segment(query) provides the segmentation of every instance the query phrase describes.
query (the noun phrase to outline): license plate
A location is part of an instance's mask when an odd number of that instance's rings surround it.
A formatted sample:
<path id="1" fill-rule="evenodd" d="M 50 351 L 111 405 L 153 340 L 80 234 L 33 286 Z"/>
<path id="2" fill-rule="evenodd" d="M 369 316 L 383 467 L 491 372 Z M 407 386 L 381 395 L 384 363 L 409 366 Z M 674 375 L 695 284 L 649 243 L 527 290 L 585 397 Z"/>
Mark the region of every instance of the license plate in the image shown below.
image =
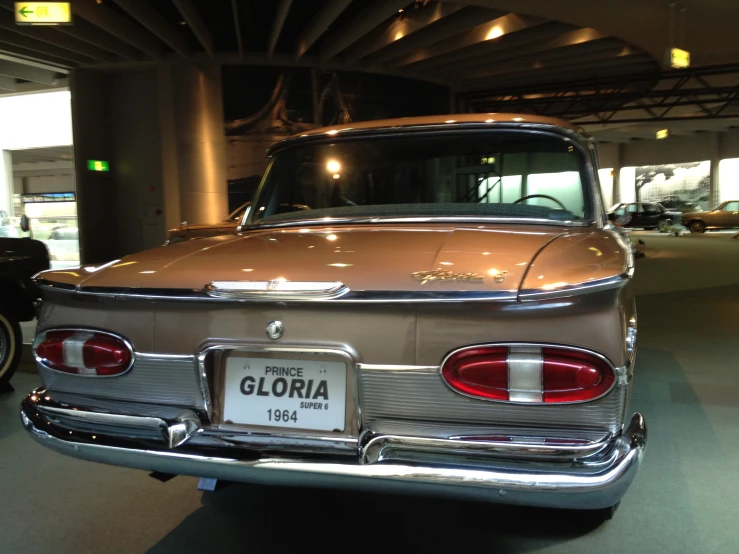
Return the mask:
<path id="1" fill-rule="evenodd" d="M 329 362 L 310 360 L 289 360 L 231 356 L 226 361 L 225 380 L 224 421 L 233 423 L 330 431 L 343 431 L 345 427 L 346 376 L 346 364 L 339 362 Z"/>

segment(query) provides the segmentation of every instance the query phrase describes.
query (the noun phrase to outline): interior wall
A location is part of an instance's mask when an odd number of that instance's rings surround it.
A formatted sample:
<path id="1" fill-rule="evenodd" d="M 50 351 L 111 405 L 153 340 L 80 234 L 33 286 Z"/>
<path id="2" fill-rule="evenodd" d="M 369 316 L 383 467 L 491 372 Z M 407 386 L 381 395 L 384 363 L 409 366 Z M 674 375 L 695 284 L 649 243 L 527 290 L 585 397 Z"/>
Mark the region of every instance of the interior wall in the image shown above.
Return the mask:
<path id="1" fill-rule="evenodd" d="M 75 182 L 73 174 L 57 175 L 35 176 L 23 177 L 21 187 L 16 186 L 15 193 L 32 194 L 62 192 L 69 192 L 75 190 Z"/>
<path id="2" fill-rule="evenodd" d="M 619 167 L 653 165 L 676 163 L 688 163 L 698 161 L 739 157 L 739 129 L 732 129 L 723 133 L 711 132 L 700 132 L 689 135 L 673 135 L 661 140 L 653 139 L 633 140 L 627 143 L 602 143 L 598 144 L 600 167 Z M 620 146 L 622 153 L 620 163 L 618 158 Z"/>

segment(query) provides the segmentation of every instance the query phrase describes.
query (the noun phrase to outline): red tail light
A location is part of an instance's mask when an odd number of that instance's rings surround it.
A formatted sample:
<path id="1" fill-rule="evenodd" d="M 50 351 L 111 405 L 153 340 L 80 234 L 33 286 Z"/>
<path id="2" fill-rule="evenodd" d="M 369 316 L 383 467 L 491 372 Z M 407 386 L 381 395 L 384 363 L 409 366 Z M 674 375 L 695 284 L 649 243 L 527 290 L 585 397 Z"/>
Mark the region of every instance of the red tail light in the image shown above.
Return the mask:
<path id="1" fill-rule="evenodd" d="M 601 397 L 611 389 L 615 381 L 615 374 L 609 362 L 594 354 L 576 349 L 530 345 L 491 346 L 471 347 L 454 352 L 443 362 L 442 377 L 451 388 L 461 393 L 480 398 L 525 403 L 537 402 L 548 403 L 583 402 Z"/>
<path id="2" fill-rule="evenodd" d="M 34 353 L 37 360 L 48 368 L 67 373 L 96 376 L 111 376 L 123 374 L 130 368 L 133 357 L 133 352 L 129 343 L 121 338 L 107 332 L 76 330 L 52 330 L 41 333 L 34 342 Z"/>

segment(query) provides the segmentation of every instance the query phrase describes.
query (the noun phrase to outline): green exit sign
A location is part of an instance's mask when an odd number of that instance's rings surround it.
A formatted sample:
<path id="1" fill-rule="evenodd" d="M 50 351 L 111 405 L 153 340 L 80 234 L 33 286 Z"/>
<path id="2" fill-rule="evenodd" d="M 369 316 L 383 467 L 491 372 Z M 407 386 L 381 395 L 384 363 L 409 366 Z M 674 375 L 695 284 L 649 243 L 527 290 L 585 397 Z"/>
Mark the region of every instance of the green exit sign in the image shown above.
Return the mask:
<path id="1" fill-rule="evenodd" d="M 97 160 L 88 160 L 87 164 L 88 170 L 102 172 L 109 172 L 109 162 L 105 161 Z"/>

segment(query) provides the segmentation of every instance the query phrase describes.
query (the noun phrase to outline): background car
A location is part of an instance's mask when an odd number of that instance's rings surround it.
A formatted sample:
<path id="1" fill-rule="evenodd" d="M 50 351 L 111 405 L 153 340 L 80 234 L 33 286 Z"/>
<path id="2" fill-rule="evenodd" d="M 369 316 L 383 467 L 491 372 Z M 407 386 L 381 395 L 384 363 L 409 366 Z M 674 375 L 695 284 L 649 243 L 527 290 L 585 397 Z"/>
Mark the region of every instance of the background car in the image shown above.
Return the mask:
<path id="1" fill-rule="evenodd" d="M 0 390 L 6 388 L 19 363 L 23 341 L 22 333 L 19 322 L 32 320 L 35 316 L 34 302 L 40 297 L 39 290 L 31 281 L 33 275 L 50 267 L 49 253 L 42 242 L 28 238 L 12 238 L 2 237 L 0 243 Z"/>
<path id="2" fill-rule="evenodd" d="M 683 214 L 681 219 L 683 224 L 693 233 L 703 233 L 707 230 L 712 229 L 732 229 L 739 228 L 739 200 L 733 200 L 729 201 L 725 201 L 710 211 L 702 211 Z"/>
<path id="3" fill-rule="evenodd" d="M 18 230 L 12 224 L 9 216 L 7 212 L 3 210 L 0 210 L 0 237 L 18 237 L 19 235 Z"/>
<path id="4" fill-rule="evenodd" d="M 659 229 L 662 232 L 666 232 L 671 228 L 673 224 L 679 223 L 682 213 L 668 210 L 660 204 L 655 202 L 636 202 L 634 203 L 623 203 L 615 205 L 609 210 L 609 214 L 614 214 L 608 217 L 613 220 L 618 220 L 620 225 L 627 228 Z"/>
<path id="5" fill-rule="evenodd" d="M 663 207 L 670 211 L 686 213 L 698 211 L 702 211 L 702 207 L 698 204 L 690 201 L 684 200 L 680 197 L 676 195 L 670 195 L 662 198 L 659 202 Z"/>

